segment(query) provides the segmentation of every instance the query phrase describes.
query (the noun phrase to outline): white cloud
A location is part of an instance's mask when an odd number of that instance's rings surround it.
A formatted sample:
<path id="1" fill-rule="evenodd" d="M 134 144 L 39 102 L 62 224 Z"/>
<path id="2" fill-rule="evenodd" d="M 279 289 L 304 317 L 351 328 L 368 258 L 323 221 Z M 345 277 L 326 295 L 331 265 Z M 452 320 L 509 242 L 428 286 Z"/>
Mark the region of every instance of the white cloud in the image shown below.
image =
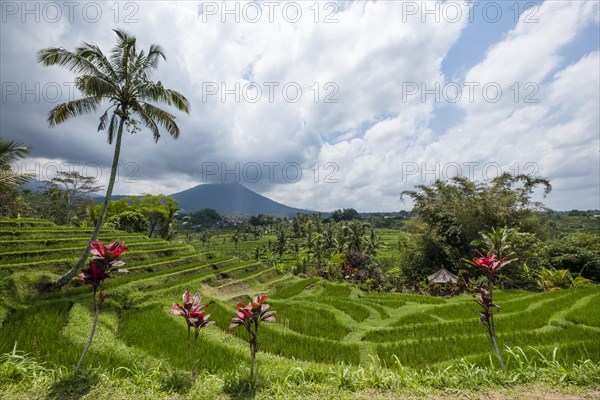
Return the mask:
<path id="1" fill-rule="evenodd" d="M 157 42 L 166 50 L 167 61 L 161 64 L 154 78 L 184 93 L 192 103 L 191 115 L 176 114 L 183 133 L 177 142 L 165 135 L 155 145 L 148 131 L 125 137 L 121 162 L 139 165 L 137 191 L 172 193 L 204 181 L 207 162 L 229 167 L 255 162 L 263 166 L 263 178 L 256 185 L 241 181 L 275 200 L 296 207 L 323 210 L 350 206 L 362 210 L 395 210 L 403 207 L 398 201 L 400 192 L 420 182 L 456 172 L 455 162 L 463 174 L 470 173 L 468 162 L 497 163 L 503 170 L 522 169 L 528 162 L 539 166 L 539 174 L 556 179 L 555 193 L 568 186 L 564 178 L 574 171 L 598 182 L 598 135 L 599 80 L 598 51 L 563 66 L 560 54 L 587 25 L 597 24 L 598 2 L 545 1 L 536 15 L 539 24 L 518 24 L 489 50 L 482 61 L 464 74 L 465 82 L 498 82 L 504 94 L 498 103 L 487 102 L 478 94 L 473 104 L 463 99 L 455 106 L 466 115 L 462 121 L 436 136 L 429 127 L 437 107 L 431 99 L 423 103 L 418 95 L 405 99 L 406 83 L 423 83 L 429 88 L 447 81 L 441 62 L 460 37 L 466 22 L 422 23 L 418 16 L 402 21 L 406 9 L 401 2 L 347 2 L 334 13 L 339 22 L 325 25 L 322 20 L 329 10 L 321 8 L 317 24 L 311 2 L 303 3 L 301 21 L 289 24 L 277 9 L 272 24 L 264 14 L 259 23 L 220 21 L 221 15 L 197 14 L 202 2 L 136 2 L 136 24 L 122 23 L 129 10 L 120 9 L 118 25 L 137 35 L 140 49 Z M 73 76 L 65 68 L 44 68 L 34 63 L 36 50 L 58 44 L 70 49 L 83 40 L 99 44 L 106 52 L 114 45 L 114 10 L 105 7 L 103 17 L 96 24 L 80 19 L 53 24 L 23 24 L 14 19 L 2 25 L 2 81 L 69 82 Z M 102 134 L 95 133 L 97 116 L 70 121 L 56 128 L 48 129 L 44 118 L 54 104 L 11 101 L 2 104 L 2 133 L 33 145 L 36 157 L 85 162 L 91 159 L 108 167 L 113 153 Z M 203 91 L 212 83 L 232 89 L 237 82 L 242 89 L 249 79 L 259 84 L 264 96 L 256 103 L 234 101 L 231 93 L 221 102 L 220 93 L 203 99 Z M 276 179 L 267 179 L 265 162 L 302 163 L 302 180 L 288 184 L 279 170 Z M 533 90 L 522 87 L 527 81 L 536 83 L 538 103 L 515 102 L 510 87 L 519 82 L 521 98 Z M 281 89 L 285 84 L 301 86 L 302 96 L 296 104 L 284 100 Z M 549 203 L 559 208 L 570 208 L 562 194 Z M 267 82 L 277 82 L 272 103 L 267 100 Z M 131 186 L 118 185 L 116 191 L 132 193 Z M 338 103 L 323 102 L 328 94 Z M 593 192 L 582 183 L 582 194 Z"/>

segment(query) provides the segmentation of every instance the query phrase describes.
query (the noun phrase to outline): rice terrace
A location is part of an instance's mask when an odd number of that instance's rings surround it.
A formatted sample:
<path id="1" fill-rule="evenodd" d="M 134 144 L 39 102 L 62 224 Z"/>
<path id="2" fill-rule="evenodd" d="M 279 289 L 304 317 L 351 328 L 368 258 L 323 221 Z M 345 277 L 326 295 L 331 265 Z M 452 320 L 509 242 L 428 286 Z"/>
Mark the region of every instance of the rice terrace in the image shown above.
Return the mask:
<path id="1" fill-rule="evenodd" d="M 596 1 L 537 0 L 532 2 L 286 1 L 2 2 L 0 140 L 0 399 L 222 399 L 600 399 L 600 177 L 598 146 L 600 95 L 600 4 Z"/>
<path id="2" fill-rule="evenodd" d="M 192 245 L 104 229 L 99 238 L 121 237 L 131 249 L 127 255 L 128 274 L 107 280 L 103 289 L 111 295 L 104 305 L 85 374 L 78 378 L 68 376 L 69 369 L 76 364 L 85 343 L 93 315 L 88 286 L 76 287 L 57 293 L 36 293 L 34 284 L 60 272 L 75 259 L 90 230 L 62 227 L 39 219 L 4 219 L 0 221 L 2 251 L 0 255 L 3 280 L 2 337 L 4 398 L 22 393 L 35 397 L 30 387 L 17 384 L 23 375 L 35 376 L 33 384 L 67 395 L 71 390 L 94 397 L 111 396 L 114 390 L 134 396 L 170 396 L 186 388 L 189 363 L 183 341 L 184 324 L 167 314 L 171 300 L 178 301 L 182 292 L 191 288 L 200 291 L 217 326 L 203 330 L 198 353 L 199 384 L 190 397 L 207 398 L 232 395 L 243 388 L 248 357 L 243 333 L 227 330 L 237 302 L 257 293 L 268 293 L 271 307 L 277 311 L 277 324 L 265 325 L 260 337 L 259 384 L 266 397 L 292 397 L 304 393 L 316 393 L 333 398 L 348 397 L 371 389 L 384 394 L 394 390 L 423 394 L 435 389 L 476 389 L 480 385 L 506 385 L 524 382 L 559 382 L 571 385 L 596 385 L 598 380 L 600 313 L 600 290 L 596 287 L 539 292 L 516 290 L 495 290 L 495 300 L 502 304 L 502 312 L 497 315 L 498 336 L 506 350 L 507 374 L 503 375 L 494 361 L 486 335 L 479 323 L 477 306 L 469 293 L 449 298 L 399 293 L 364 291 L 352 285 L 336 283 L 320 278 L 300 278 L 264 262 L 195 250 Z"/>

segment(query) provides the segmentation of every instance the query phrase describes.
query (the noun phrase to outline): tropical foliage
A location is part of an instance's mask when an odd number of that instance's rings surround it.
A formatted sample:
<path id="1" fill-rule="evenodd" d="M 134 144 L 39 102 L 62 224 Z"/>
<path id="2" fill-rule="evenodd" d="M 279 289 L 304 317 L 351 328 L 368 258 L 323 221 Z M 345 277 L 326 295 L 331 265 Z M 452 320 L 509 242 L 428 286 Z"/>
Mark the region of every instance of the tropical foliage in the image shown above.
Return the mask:
<path id="1" fill-rule="evenodd" d="M 197 343 L 199 335 L 201 329 L 209 326 L 214 325 L 214 321 L 209 321 L 210 314 L 205 314 L 204 310 L 208 308 L 208 304 L 201 305 L 201 296 L 197 293 L 193 296 L 191 296 L 189 291 L 185 291 L 182 297 L 182 305 L 174 302 L 172 310 L 169 311 L 170 314 L 179 315 L 185 318 L 187 326 L 187 337 L 186 341 L 188 353 L 190 358 L 190 365 L 192 377 L 194 380 L 197 375 Z M 194 342 L 193 346 L 190 345 L 191 333 L 191 328 L 194 328 Z"/>
<path id="2" fill-rule="evenodd" d="M 0 137 L 0 192 L 11 190 L 28 181 L 32 177 L 28 175 L 15 172 L 12 168 L 12 164 L 17 161 L 23 158 L 30 152 L 29 148 L 25 147 L 21 144 L 10 140 L 5 140 Z"/>
<path id="3" fill-rule="evenodd" d="M 496 341 L 496 334 L 493 313 L 500 310 L 500 306 L 493 303 L 493 286 L 496 280 L 496 276 L 503 268 L 514 260 L 507 260 L 503 258 L 498 258 L 494 251 L 500 251 L 504 250 L 502 246 L 502 240 L 495 243 L 491 242 L 488 235 L 483 235 L 485 240 L 489 240 L 492 244 L 491 248 L 485 256 L 479 253 L 480 257 L 474 259 L 468 262 L 480 268 L 488 280 L 487 287 L 478 287 L 479 294 L 474 297 L 474 301 L 481 306 L 483 310 L 480 315 L 480 322 L 486 326 L 491 341 L 501 366 L 502 370 L 505 370 L 505 365 Z"/>
<path id="4" fill-rule="evenodd" d="M 17 193 L 18 186 L 26 182 L 33 177 L 29 174 L 21 174 L 13 169 L 13 164 L 17 161 L 24 158 L 29 153 L 31 149 L 13 141 L 3 139 L 0 136 L 0 216 L 15 216 L 24 210 L 24 206 Z"/>
<path id="5" fill-rule="evenodd" d="M 256 296 L 246 305 L 239 303 L 237 305 L 237 316 L 232 319 L 229 328 L 244 327 L 248 335 L 248 339 L 250 347 L 250 355 L 251 359 L 250 368 L 250 381 L 254 382 L 255 378 L 254 371 L 256 354 L 258 350 L 258 330 L 262 322 L 275 322 L 274 311 L 269 311 L 271 305 L 264 303 L 268 296 Z"/>

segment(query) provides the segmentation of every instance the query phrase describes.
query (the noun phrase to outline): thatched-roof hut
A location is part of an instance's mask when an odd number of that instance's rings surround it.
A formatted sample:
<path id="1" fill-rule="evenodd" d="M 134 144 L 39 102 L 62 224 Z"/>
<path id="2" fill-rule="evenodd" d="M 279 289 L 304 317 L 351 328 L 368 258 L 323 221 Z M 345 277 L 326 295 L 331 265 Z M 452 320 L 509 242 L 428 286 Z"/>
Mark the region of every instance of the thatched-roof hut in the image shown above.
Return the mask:
<path id="1" fill-rule="evenodd" d="M 456 276 L 447 270 L 443 267 L 442 268 L 433 274 L 432 274 L 427 277 L 428 281 L 428 282 L 443 283 L 457 283 L 457 276 Z"/>

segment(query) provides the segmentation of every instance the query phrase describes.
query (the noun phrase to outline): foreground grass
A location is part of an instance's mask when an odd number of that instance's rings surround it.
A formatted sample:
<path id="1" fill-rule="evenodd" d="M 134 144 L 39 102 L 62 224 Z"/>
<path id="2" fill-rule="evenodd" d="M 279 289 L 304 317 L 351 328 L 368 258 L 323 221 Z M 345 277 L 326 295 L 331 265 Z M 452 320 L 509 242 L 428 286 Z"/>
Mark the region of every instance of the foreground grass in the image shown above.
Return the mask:
<path id="1" fill-rule="evenodd" d="M 597 398 L 600 394 L 600 364 L 587 361 L 565 364 L 540 355 L 524 358 L 525 353 L 521 348 L 510 349 L 510 362 L 517 363 L 519 367 L 505 373 L 493 368 L 482 368 L 464 361 L 444 370 L 418 370 L 406 368 L 399 364 L 388 368 L 381 365 L 376 359 L 367 367 L 330 366 L 324 374 L 307 365 L 293 366 L 286 364 L 260 371 L 255 387 L 248 382 L 246 369 L 241 368 L 226 374 L 215 375 L 203 370 L 196 381 L 192 381 L 187 373 L 172 369 L 166 363 L 147 369 L 119 367 L 115 369 L 87 368 L 79 375 L 74 375 L 72 370 L 49 363 L 39 363 L 34 357 L 15 351 L 0 356 L 0 398 L 5 399 L 205 399 L 362 399 L 448 398 L 541 399 L 559 398 L 574 399 Z"/>

